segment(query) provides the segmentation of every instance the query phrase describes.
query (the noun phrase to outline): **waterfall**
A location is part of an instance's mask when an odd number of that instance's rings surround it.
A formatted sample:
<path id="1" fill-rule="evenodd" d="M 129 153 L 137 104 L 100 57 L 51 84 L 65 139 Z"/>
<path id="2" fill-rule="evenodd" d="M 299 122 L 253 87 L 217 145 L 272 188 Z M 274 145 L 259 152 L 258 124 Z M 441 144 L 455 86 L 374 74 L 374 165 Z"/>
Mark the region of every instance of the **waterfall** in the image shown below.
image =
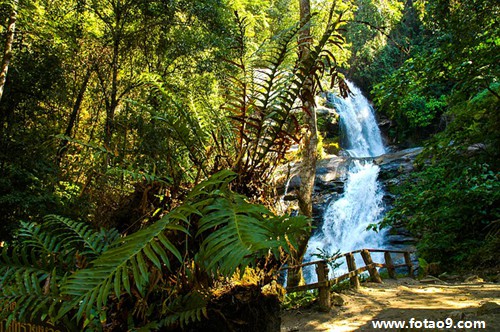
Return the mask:
<path id="1" fill-rule="evenodd" d="M 374 111 L 368 100 L 364 97 L 359 89 L 348 81 L 349 88 L 353 94 L 345 99 L 337 97 L 332 94 L 328 95 L 328 102 L 334 106 L 340 116 L 340 122 L 343 139 L 343 147 L 348 154 L 352 157 L 360 158 L 365 157 L 375 157 L 386 153 L 378 126 L 374 115 Z"/>
<path id="2" fill-rule="evenodd" d="M 333 105 L 340 116 L 340 124 L 343 135 L 342 140 L 342 148 L 351 156 L 346 180 L 344 186 L 344 193 L 335 201 L 330 202 L 323 216 L 323 224 L 310 239 L 305 257 L 305 261 L 317 260 L 314 254 L 322 253 L 328 255 L 332 255 L 338 250 L 342 253 L 364 248 L 373 248 L 380 247 L 383 243 L 383 234 L 365 230 L 369 225 L 376 223 L 380 220 L 383 210 L 382 198 L 383 192 L 378 181 L 379 166 L 373 164 L 371 157 L 375 157 L 386 153 L 375 118 L 373 109 L 357 87 L 348 82 L 352 95 L 345 99 L 335 97 L 332 93 L 328 97 L 328 102 Z M 307 282 L 314 282 L 316 277 L 312 268 L 304 271 Z M 339 273 L 347 270 L 344 263 L 339 269 Z"/>

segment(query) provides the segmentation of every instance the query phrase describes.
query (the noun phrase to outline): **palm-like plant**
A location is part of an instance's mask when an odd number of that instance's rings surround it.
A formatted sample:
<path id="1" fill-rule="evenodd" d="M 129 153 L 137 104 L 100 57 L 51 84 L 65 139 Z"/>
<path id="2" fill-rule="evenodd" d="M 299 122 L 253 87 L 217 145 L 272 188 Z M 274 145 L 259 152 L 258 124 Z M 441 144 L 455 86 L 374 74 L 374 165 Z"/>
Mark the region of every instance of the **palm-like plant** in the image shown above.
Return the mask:
<path id="1" fill-rule="evenodd" d="M 83 268 L 87 265 L 87 261 L 97 257 L 104 252 L 120 237 L 116 230 L 107 230 L 93 231 L 88 225 L 55 215 L 45 216 L 43 225 L 32 223 L 22 223 L 18 233 L 18 242 L 13 245 L 4 247 L 0 259 L 0 308 L 12 308 L 12 311 L 6 310 L 0 311 L 0 316 L 7 317 L 7 325 L 14 319 L 23 320 L 47 320 L 52 321 L 65 299 L 60 290 L 60 286 L 71 272 Z M 64 318 L 65 323 L 70 324 L 68 319 Z"/>
<path id="2" fill-rule="evenodd" d="M 301 124 L 301 103 L 308 102 L 314 104 L 314 94 L 320 89 L 323 76 L 328 73 L 331 75 L 331 86 L 338 85 L 342 96 L 347 94 L 347 86 L 337 71 L 337 60 L 333 53 L 327 49 L 328 43 L 339 47 L 344 41 L 339 32 L 342 22 L 342 14 L 333 20 L 334 7 L 332 7 L 327 25 L 322 37 L 315 45 L 310 45 L 309 56 L 305 57 L 295 55 L 302 44 L 296 42 L 304 26 L 303 22 L 283 32 L 271 40 L 267 48 L 260 49 L 257 53 L 248 56 L 245 41 L 245 20 L 236 15 L 236 21 L 239 28 L 239 34 L 236 39 L 236 55 L 234 60 L 228 60 L 234 67 L 235 75 L 229 75 L 226 85 L 226 101 L 224 108 L 232 120 L 233 136 L 233 144 L 229 146 L 231 152 L 224 155 L 229 159 L 226 163 L 239 175 L 235 189 L 251 197 L 257 197 L 262 194 L 262 187 L 268 183 L 275 169 L 284 159 L 286 153 L 292 144 L 300 142 Z M 306 84 L 313 84 L 312 89 L 304 89 Z"/>
<path id="3" fill-rule="evenodd" d="M 298 97 L 294 73 L 297 68 L 290 68 L 294 63 L 289 60 L 295 48 L 295 38 L 299 29 L 298 25 L 275 37 L 268 48 L 259 50 L 257 59 L 254 55 L 248 57 L 245 42 L 245 20 L 236 15 L 236 22 L 239 28 L 239 34 L 236 39 L 235 49 L 237 55 L 234 60 L 229 61 L 235 69 L 235 75 L 229 75 L 226 85 L 226 102 L 223 108 L 227 111 L 232 121 L 234 140 L 230 147 L 233 151 L 226 155 L 229 159 L 228 163 L 234 171 L 240 175 L 238 182 L 238 191 L 246 194 L 257 195 L 258 188 L 268 181 L 275 168 L 284 157 L 286 152 L 293 143 L 298 143 L 299 123 L 297 116 L 297 107 L 296 102 Z"/>
<path id="4" fill-rule="evenodd" d="M 196 186 L 183 204 L 167 214 L 155 223 L 128 236 L 119 237 L 116 231 L 92 231 L 83 224 L 56 216 L 48 216 L 43 228 L 33 224 L 23 224 L 17 243 L 4 248 L 1 259 L 0 307 L 8 307 L 16 303 L 15 311 L 1 311 L 0 318 L 7 317 L 9 321 L 37 319 L 64 324 L 70 328 L 109 329 L 120 329 L 141 326 L 156 328 L 166 324 L 186 323 L 206 315 L 207 294 L 202 288 L 210 286 L 197 279 L 199 274 L 230 277 L 238 268 L 241 272 L 248 266 L 252 266 L 260 258 L 273 253 L 278 259 L 282 250 L 289 251 L 294 232 L 303 231 L 308 221 L 299 217 L 276 217 L 264 207 L 248 203 L 244 197 L 232 192 L 228 187 L 237 175 L 229 171 L 222 171 Z M 116 313 L 127 309 L 134 319 L 128 322 Z M 149 306 L 150 302 L 158 304 L 159 309 Z M 199 284 L 198 288 L 185 286 Z"/>

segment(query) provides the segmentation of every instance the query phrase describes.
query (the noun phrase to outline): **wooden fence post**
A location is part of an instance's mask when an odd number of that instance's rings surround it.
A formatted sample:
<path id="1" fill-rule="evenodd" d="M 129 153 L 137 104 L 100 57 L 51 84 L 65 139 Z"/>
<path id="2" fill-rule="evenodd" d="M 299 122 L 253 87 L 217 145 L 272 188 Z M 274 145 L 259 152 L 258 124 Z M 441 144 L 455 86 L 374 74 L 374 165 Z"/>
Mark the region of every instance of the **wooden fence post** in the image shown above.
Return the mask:
<path id="1" fill-rule="evenodd" d="M 325 311 L 329 311 L 331 307 L 330 292 L 328 280 L 329 276 L 329 270 L 328 265 L 325 261 L 321 261 L 316 264 L 316 271 L 318 279 L 318 283 L 324 283 L 324 285 L 320 286 L 318 291 L 319 295 L 319 304 L 321 309 Z"/>
<path id="2" fill-rule="evenodd" d="M 365 264 L 368 268 L 368 269 L 370 276 L 371 281 L 379 283 L 382 283 L 382 280 L 375 266 L 372 265 L 373 263 L 370 252 L 365 249 L 361 251 L 361 255 L 363 259 Z"/>
<path id="3" fill-rule="evenodd" d="M 345 255 L 346 259 L 346 260 L 349 272 L 353 272 L 354 271 L 357 269 L 356 267 L 354 255 L 351 253 L 349 253 Z M 360 285 L 360 282 L 358 277 L 358 273 L 355 273 L 354 276 L 350 277 L 350 280 L 351 286 L 355 288 L 355 289 L 359 289 Z"/>
<path id="4" fill-rule="evenodd" d="M 392 259 L 390 252 L 384 252 L 384 254 L 385 264 L 390 278 L 395 279 L 396 279 L 396 272 Z"/>
<path id="5" fill-rule="evenodd" d="M 414 278 L 414 270 L 410 255 L 410 253 L 409 252 L 405 252 L 404 255 L 405 264 L 407 265 L 408 269 L 408 276 L 412 278 Z"/>

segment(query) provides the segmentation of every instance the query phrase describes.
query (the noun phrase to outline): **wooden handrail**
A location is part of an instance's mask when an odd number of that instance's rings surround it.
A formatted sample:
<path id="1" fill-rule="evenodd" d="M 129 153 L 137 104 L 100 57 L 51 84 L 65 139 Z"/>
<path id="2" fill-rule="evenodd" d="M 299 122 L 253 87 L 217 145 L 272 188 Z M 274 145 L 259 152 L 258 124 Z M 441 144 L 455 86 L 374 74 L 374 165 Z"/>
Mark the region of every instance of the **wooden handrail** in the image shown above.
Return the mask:
<path id="1" fill-rule="evenodd" d="M 369 271 L 371 281 L 382 283 L 382 280 L 376 268 L 387 268 L 390 278 L 396 278 L 395 269 L 399 267 L 408 267 L 408 276 L 413 277 L 414 268 L 410 256 L 414 251 L 376 249 L 361 249 L 350 252 L 336 255 L 328 259 L 309 262 L 299 265 L 281 268 L 280 271 L 299 268 L 305 266 L 316 265 L 316 271 L 318 278 L 318 282 L 312 284 L 290 287 L 286 289 L 288 293 L 317 289 L 319 290 L 319 297 L 320 307 L 327 309 L 330 307 L 330 298 L 329 291 L 330 287 L 344 280 L 349 279 L 353 287 L 359 288 L 359 276 L 362 272 Z M 333 279 L 328 279 L 328 263 L 343 257 L 346 257 L 349 272 Z M 393 264 L 391 253 L 403 254 L 405 263 L 401 264 Z M 379 263 L 373 262 L 370 253 L 384 253 L 384 263 Z M 363 259 L 365 265 L 357 269 L 354 257 L 355 253 L 360 253 Z"/>
<path id="2" fill-rule="evenodd" d="M 334 261 L 345 256 L 350 253 L 351 254 L 361 253 L 361 251 L 366 250 L 369 252 L 378 253 L 386 253 L 384 252 L 392 253 L 396 253 L 403 254 L 407 253 L 411 254 L 416 252 L 414 251 L 410 251 L 386 249 L 358 249 L 360 250 L 356 250 L 346 253 L 339 254 L 331 257 L 327 259 L 321 260 L 312 261 L 297 265 L 284 267 L 280 268 L 279 271 L 283 271 L 312 265 L 315 265 L 321 262 L 329 262 Z"/>

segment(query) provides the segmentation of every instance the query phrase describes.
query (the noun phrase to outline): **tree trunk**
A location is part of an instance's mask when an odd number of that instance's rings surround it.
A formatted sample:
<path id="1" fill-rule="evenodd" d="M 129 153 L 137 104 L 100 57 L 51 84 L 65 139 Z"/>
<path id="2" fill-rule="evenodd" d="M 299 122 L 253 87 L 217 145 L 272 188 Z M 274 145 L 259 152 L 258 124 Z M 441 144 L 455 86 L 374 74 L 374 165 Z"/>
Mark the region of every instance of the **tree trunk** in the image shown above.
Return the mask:
<path id="1" fill-rule="evenodd" d="M 105 128 L 104 145 L 108 151 L 112 150 L 111 142 L 114 129 L 114 119 L 115 113 L 119 103 L 118 96 L 118 83 L 119 49 L 120 40 L 121 36 L 119 32 L 114 37 L 114 42 L 113 49 L 111 87 L 110 100 L 107 105 L 106 114 Z M 109 166 L 110 162 L 110 156 L 108 152 L 106 159 L 106 166 Z"/>
<path id="2" fill-rule="evenodd" d="M 92 73 L 92 69 L 89 68 L 85 76 L 77 96 L 71 113 L 69 119 L 64 135 L 67 137 L 71 137 L 72 132 L 82 103 L 84 95 L 86 91 L 88 83 Z M 59 165 L 62 159 L 67 148 L 68 140 L 64 139 L 60 142 L 60 146 L 57 152 L 57 164 Z"/>
<path id="3" fill-rule="evenodd" d="M 304 136 L 302 161 L 300 169 L 300 177 L 301 181 L 298 194 L 299 207 L 302 214 L 312 219 L 312 195 L 316 172 L 317 150 L 318 139 L 317 132 L 317 121 L 314 100 L 313 73 L 303 73 L 308 76 L 302 89 L 301 94 L 302 108 L 306 125 L 306 130 Z M 299 36 L 299 41 L 300 61 L 309 61 L 312 40 L 310 28 L 310 0 L 300 0 L 300 17 L 303 27 Z M 297 240 L 298 246 L 297 250 L 292 256 L 292 265 L 300 265 L 307 248 L 307 243 L 310 237 L 310 233 L 303 233 Z M 302 279 L 302 268 L 289 271 L 288 280 L 288 286 L 298 286 Z"/>
<path id="4" fill-rule="evenodd" d="M 14 0 L 12 3 L 12 10 L 10 15 L 8 27 L 7 32 L 7 37 L 5 43 L 3 59 L 2 64 L 2 68 L 0 74 L 0 102 L 2 98 L 10 61 L 12 57 L 12 46 L 14 38 L 16 19 L 17 21 L 17 14 L 18 0 Z"/>

